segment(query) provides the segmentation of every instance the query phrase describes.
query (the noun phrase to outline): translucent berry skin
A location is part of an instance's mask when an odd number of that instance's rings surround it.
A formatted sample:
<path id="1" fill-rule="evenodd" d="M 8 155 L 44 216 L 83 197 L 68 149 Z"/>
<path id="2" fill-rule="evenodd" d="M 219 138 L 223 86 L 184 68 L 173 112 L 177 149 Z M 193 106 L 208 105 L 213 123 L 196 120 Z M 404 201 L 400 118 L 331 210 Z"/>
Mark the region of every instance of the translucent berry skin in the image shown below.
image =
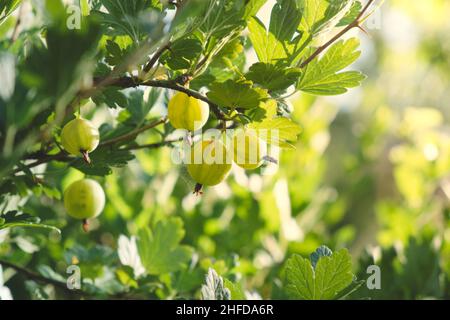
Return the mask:
<path id="1" fill-rule="evenodd" d="M 187 170 L 191 177 L 199 184 L 207 186 L 213 186 L 218 184 L 225 179 L 231 168 L 231 159 L 227 159 L 228 155 L 227 150 L 224 144 L 218 140 L 206 140 L 195 143 L 191 149 L 191 161 L 187 165 Z M 217 156 L 219 158 L 217 163 L 211 160 Z"/>
<path id="2" fill-rule="evenodd" d="M 66 124 L 62 130 L 61 135 L 61 143 L 65 150 L 69 153 L 76 156 L 83 155 L 83 153 L 87 153 L 91 152 L 96 149 L 99 143 L 99 132 L 97 128 L 89 121 L 85 119 L 80 118 L 76 118 Z"/>
<path id="3" fill-rule="evenodd" d="M 97 217 L 103 210 L 105 203 L 105 195 L 102 187 L 97 181 L 90 179 L 83 179 L 72 183 L 64 192 L 64 205 L 68 215 L 76 219 L 82 220 Z"/>
<path id="4" fill-rule="evenodd" d="M 177 92 L 170 100 L 168 106 L 168 118 L 172 126 L 177 129 L 185 129 L 189 131 L 193 131 L 201 129 L 207 123 L 209 116 L 209 105 L 203 101 L 189 96 L 182 92 Z"/>
<path id="5" fill-rule="evenodd" d="M 247 170 L 253 170 L 258 168 L 262 165 L 265 154 L 267 149 L 265 143 L 257 135 L 254 131 L 244 130 L 238 130 L 233 138 L 233 142 L 234 162 L 239 166 Z"/>

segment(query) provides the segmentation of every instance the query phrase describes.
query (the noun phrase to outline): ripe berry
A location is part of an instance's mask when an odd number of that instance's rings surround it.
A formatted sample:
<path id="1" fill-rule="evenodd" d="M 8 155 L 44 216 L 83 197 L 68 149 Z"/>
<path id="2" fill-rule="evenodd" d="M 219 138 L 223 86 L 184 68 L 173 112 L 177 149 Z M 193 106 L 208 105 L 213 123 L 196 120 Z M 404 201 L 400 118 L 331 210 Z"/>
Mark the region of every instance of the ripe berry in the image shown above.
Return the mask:
<path id="1" fill-rule="evenodd" d="M 188 172 L 197 183 L 195 190 L 196 193 L 200 193 L 201 189 L 203 185 L 210 186 L 216 185 L 223 181 L 231 169 L 231 159 L 229 159 L 227 149 L 223 143 L 218 140 L 206 140 L 195 143 L 191 149 L 190 161 L 187 165 Z"/>
<path id="2" fill-rule="evenodd" d="M 86 162 L 90 163 L 89 155 L 88 154 L 94 150 L 95 150 L 99 143 L 99 132 L 97 128 L 93 126 L 91 122 L 82 118 L 76 118 L 66 124 L 62 130 L 61 135 L 61 141 L 62 145 L 66 151 L 73 155 L 77 156 L 81 154 L 84 158 Z"/>
<path id="3" fill-rule="evenodd" d="M 189 96 L 182 92 L 177 92 L 170 100 L 168 106 L 168 118 L 173 127 L 177 129 L 185 129 L 189 131 L 193 131 L 201 129 L 206 123 L 209 117 L 209 105 L 203 101 Z"/>
<path id="4" fill-rule="evenodd" d="M 88 224 L 86 219 L 97 217 L 103 210 L 105 203 L 105 195 L 103 189 L 97 181 L 90 179 L 83 179 L 74 182 L 64 191 L 64 205 L 68 215 L 76 219 L 83 220 L 83 228 L 87 231 Z"/>
<path id="5" fill-rule="evenodd" d="M 252 130 L 238 130 L 233 138 L 234 162 L 239 166 L 243 168 L 248 170 L 252 170 L 257 168 L 261 166 L 263 162 L 263 158 L 266 152 L 266 144 L 258 137 L 256 132 Z"/>

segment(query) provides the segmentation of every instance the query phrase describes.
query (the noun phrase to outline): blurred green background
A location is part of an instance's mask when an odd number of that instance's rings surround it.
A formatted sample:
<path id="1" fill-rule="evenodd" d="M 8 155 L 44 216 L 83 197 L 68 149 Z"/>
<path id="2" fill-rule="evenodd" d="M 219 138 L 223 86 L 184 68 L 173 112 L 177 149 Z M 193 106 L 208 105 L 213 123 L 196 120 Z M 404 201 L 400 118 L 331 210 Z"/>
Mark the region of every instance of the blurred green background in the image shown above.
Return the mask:
<path id="1" fill-rule="evenodd" d="M 284 150 L 276 174 L 268 175 L 234 168 L 229 178 L 219 186 L 207 189 L 201 198 L 192 194 L 193 184 L 182 167 L 172 165 L 170 148 L 138 151 L 133 162 L 103 179 L 107 198 L 107 205 L 101 217 L 93 222 L 91 234 L 81 234 L 79 223 L 66 217 L 61 201 L 42 195 L 22 198 L 20 205 L 46 222 L 62 228 L 62 235 L 52 232 L 17 228 L 0 231 L 0 254 L 19 264 L 42 269 L 43 265 L 63 275 L 74 254 L 89 255 L 95 243 L 104 251 L 90 260 L 84 277 L 91 277 L 96 285 L 104 286 L 106 294 L 114 293 L 113 282 L 109 281 L 108 260 L 116 252 L 120 235 L 135 235 L 138 229 L 161 217 L 176 216 L 183 220 L 185 232 L 183 243 L 194 247 L 201 270 L 188 273 L 189 280 L 160 280 L 168 286 L 155 292 L 155 297 L 162 298 L 182 297 L 200 286 L 207 267 L 213 265 L 218 272 L 242 281 L 245 288 L 255 298 L 283 298 L 280 274 L 284 260 L 295 252 L 307 256 L 323 243 L 333 250 L 348 248 L 354 260 L 354 267 L 360 279 L 367 278 L 366 266 L 374 262 L 381 266 L 382 290 L 368 290 L 364 286 L 353 294 L 353 298 L 413 299 L 420 298 L 449 298 L 450 256 L 450 23 L 450 2 L 445 0 L 412 1 L 408 0 L 388 0 L 367 23 L 368 35 L 362 35 L 362 56 L 356 66 L 369 76 L 363 86 L 339 97 L 319 98 L 303 94 L 292 97 L 292 118 L 302 126 L 302 132 L 295 150 Z M 6 269 L 3 277 L 15 298 L 39 297 L 43 291 L 51 297 L 59 297 L 44 287 L 39 289 Z M 47 168 L 49 181 L 63 190 L 70 182 L 82 177 L 82 173 L 53 164 Z M 107 111 L 93 115 L 95 121 L 101 123 L 112 116 Z M 149 134 L 140 138 L 142 143 L 155 141 L 155 137 Z"/>

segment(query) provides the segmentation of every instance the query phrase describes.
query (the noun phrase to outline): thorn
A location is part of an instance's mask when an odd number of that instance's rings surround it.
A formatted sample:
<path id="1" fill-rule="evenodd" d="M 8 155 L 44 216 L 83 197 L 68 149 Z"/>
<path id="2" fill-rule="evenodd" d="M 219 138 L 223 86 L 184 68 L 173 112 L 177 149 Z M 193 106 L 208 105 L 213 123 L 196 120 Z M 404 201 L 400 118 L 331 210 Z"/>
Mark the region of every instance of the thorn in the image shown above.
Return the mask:
<path id="1" fill-rule="evenodd" d="M 193 78 L 190 74 L 183 74 L 181 75 L 175 79 L 176 80 L 174 81 L 183 86 L 187 86 L 189 83 Z"/>
<path id="2" fill-rule="evenodd" d="M 194 192 L 193 193 L 197 196 L 199 196 L 203 194 L 202 190 L 203 186 L 203 185 L 199 183 L 198 182 L 195 186 Z"/>
<path id="3" fill-rule="evenodd" d="M 89 231 L 89 223 L 87 219 L 83 219 L 82 222 L 82 227 L 84 232 L 88 233 Z"/>
<path id="4" fill-rule="evenodd" d="M 91 164 L 91 162 L 88 152 L 83 150 L 80 150 L 81 153 L 85 162 L 89 164 Z"/>
<path id="5" fill-rule="evenodd" d="M 186 132 L 186 134 L 183 139 L 189 146 L 192 146 L 193 144 L 193 138 L 190 132 Z"/>
<path id="6" fill-rule="evenodd" d="M 274 158 L 267 155 L 262 158 L 262 159 L 269 162 L 276 164 L 278 164 L 278 161 Z"/>
<path id="7" fill-rule="evenodd" d="M 367 32 L 369 31 L 365 30 L 363 26 L 361 26 L 358 22 L 357 27 L 359 29 L 368 36 L 371 37 L 371 35 Z"/>

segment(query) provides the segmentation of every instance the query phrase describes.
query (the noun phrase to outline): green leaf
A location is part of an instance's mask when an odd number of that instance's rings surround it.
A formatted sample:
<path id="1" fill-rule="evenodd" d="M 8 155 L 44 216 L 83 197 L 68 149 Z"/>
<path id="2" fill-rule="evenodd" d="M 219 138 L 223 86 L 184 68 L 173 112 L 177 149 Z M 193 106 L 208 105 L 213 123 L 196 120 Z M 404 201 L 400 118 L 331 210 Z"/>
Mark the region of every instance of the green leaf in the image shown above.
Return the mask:
<path id="1" fill-rule="evenodd" d="M 186 69 L 190 68 L 195 60 L 201 53 L 203 49 L 201 41 L 195 38 L 191 39 L 181 39 L 176 41 L 170 46 L 170 50 L 166 50 L 164 54 L 161 56 L 160 61 L 167 66 L 173 70 L 177 70 Z"/>
<path id="2" fill-rule="evenodd" d="M 230 293 L 231 300 L 246 300 L 245 294 L 244 293 L 240 285 L 234 283 L 227 279 L 224 279 L 224 287 L 228 289 Z"/>
<path id="3" fill-rule="evenodd" d="M 48 294 L 41 285 L 32 280 L 28 280 L 24 282 L 27 292 L 29 293 L 33 300 L 46 300 L 50 299 L 50 298 Z"/>
<path id="4" fill-rule="evenodd" d="M 16 9 L 21 2 L 23 0 L 2 0 L 2 3 L 0 3 L 0 25 L 4 22 L 9 15 Z"/>
<path id="5" fill-rule="evenodd" d="M 210 88 L 210 91 L 206 94 L 210 100 L 220 106 L 234 109 L 235 108 L 240 108 L 249 109 L 258 107 L 259 103 L 268 98 L 267 91 L 259 88 L 252 88 L 252 81 L 237 80 L 239 81 L 229 80 L 221 83 L 213 83 Z"/>
<path id="6" fill-rule="evenodd" d="M 206 38 L 212 37 L 216 39 L 226 38 L 228 36 L 242 30 L 245 26 L 245 22 L 242 18 L 242 13 L 233 6 L 230 6 L 228 0 L 209 0 L 205 11 L 203 14 L 203 20 L 200 29 L 206 36 Z"/>
<path id="7" fill-rule="evenodd" d="M 303 91 L 311 94 L 327 96 L 345 94 L 348 90 L 348 88 L 358 87 L 365 78 L 365 77 L 362 73 L 355 71 L 351 71 L 347 72 L 344 72 L 330 76 L 330 78 L 322 79 L 320 83 L 311 84 L 307 86 L 298 88 Z"/>
<path id="8" fill-rule="evenodd" d="M 317 58 L 306 67 L 297 85 L 297 89 L 309 93 L 319 95 L 336 95 L 344 93 L 350 88 L 359 86 L 365 77 L 362 73 L 355 71 L 347 71 L 339 73 L 338 72 L 350 65 L 360 56 L 360 51 L 356 51 L 359 46 L 359 42 L 356 38 L 352 38 L 346 41 L 341 41 L 332 46 L 321 59 Z"/>
<path id="9" fill-rule="evenodd" d="M 332 251 L 327 247 L 323 245 L 318 248 L 317 248 L 315 252 L 313 252 L 310 256 L 311 263 L 314 269 L 315 268 L 316 268 L 317 263 L 321 257 L 327 256 L 331 256 L 332 255 Z"/>
<path id="10" fill-rule="evenodd" d="M 291 55 L 295 52 L 294 56 L 297 56 L 301 51 L 298 46 L 302 36 L 297 36 L 294 42 L 293 38 L 296 33 L 302 17 L 302 10 L 298 6 L 296 0 L 278 0 L 272 9 L 268 31 L 263 23 L 255 17 L 251 18 L 248 22 L 248 27 L 250 32 L 249 36 L 258 57 L 261 62 L 274 63 L 284 59 L 290 58 L 295 59 Z"/>
<path id="11" fill-rule="evenodd" d="M 127 266 L 125 266 L 120 269 L 117 269 L 115 272 L 116 275 L 121 284 L 135 289 L 138 288 L 138 283 L 134 278 L 133 269 Z"/>
<path id="12" fill-rule="evenodd" d="M 219 68 L 223 69 L 229 67 L 228 64 L 231 60 L 234 66 L 242 67 L 235 62 L 242 60 L 245 61 L 245 59 L 241 59 L 246 55 L 243 52 L 244 48 L 240 38 L 236 38 L 225 45 L 212 59 L 210 67 Z M 233 73 L 228 70 L 224 70 L 228 73 L 232 75 L 229 77 L 233 77 Z"/>
<path id="13" fill-rule="evenodd" d="M 273 34 L 278 41 L 285 43 L 291 41 L 295 32 L 297 31 L 297 28 L 301 20 L 302 14 L 301 10 L 298 8 L 295 0 L 277 0 L 277 2 L 272 9 L 270 22 L 269 29 L 269 33 Z"/>
<path id="14" fill-rule="evenodd" d="M 251 129 L 257 130 L 260 138 L 265 141 L 269 144 L 273 144 L 281 147 L 288 148 L 292 148 L 292 145 L 288 142 L 293 142 L 297 141 L 297 138 L 301 131 L 300 126 L 289 119 L 284 117 L 277 117 L 273 118 L 267 118 L 259 122 L 253 122 L 247 126 Z"/>
<path id="15" fill-rule="evenodd" d="M 315 286 L 314 271 L 308 259 L 306 259 L 298 255 L 294 255 L 290 258 L 289 258 L 286 264 L 286 292 L 290 298 L 306 300 L 315 298 Z"/>
<path id="16" fill-rule="evenodd" d="M 265 119 L 270 119 L 274 118 L 277 114 L 278 105 L 276 100 L 272 99 L 268 99 L 267 101 L 260 103 L 260 104 L 257 109 L 253 109 L 251 113 L 249 113 L 249 116 L 253 122 L 260 122 L 264 120 Z"/>
<path id="17" fill-rule="evenodd" d="M 305 0 L 300 2 L 303 13 L 303 16 L 300 25 L 300 30 L 312 35 L 316 36 L 320 33 L 329 31 L 341 21 L 352 7 L 355 0 Z"/>
<path id="18" fill-rule="evenodd" d="M 128 36 L 121 36 L 116 38 L 116 40 L 107 40 L 105 48 L 106 52 L 105 61 L 111 66 L 117 66 L 121 65 L 128 55 L 130 55 L 135 48 L 132 41 L 134 41 Z"/>
<path id="19" fill-rule="evenodd" d="M 136 42 L 138 42 L 146 36 L 156 25 L 160 21 L 157 19 L 162 19 L 162 15 L 156 19 L 143 18 L 149 11 L 154 10 L 160 11 L 162 6 L 159 0 L 129 0 L 124 4 L 123 0 L 100 0 L 101 4 L 104 6 L 105 10 L 94 10 L 90 13 L 100 20 L 107 34 L 116 35 L 128 35 Z"/>
<path id="20" fill-rule="evenodd" d="M 52 12 L 54 21 L 46 31 L 45 39 L 47 47 L 33 47 L 24 65 L 18 74 L 24 84 L 30 88 L 39 90 L 41 94 L 58 104 L 66 107 L 78 92 L 82 85 L 82 80 L 86 78 L 93 71 L 94 63 L 94 57 L 100 36 L 100 28 L 98 24 L 92 23 L 85 19 L 80 29 L 70 30 L 66 27 L 67 13 L 64 7 L 59 1 L 50 1 L 54 7 Z"/>
<path id="21" fill-rule="evenodd" d="M 286 290 L 290 298 L 296 299 L 315 300 L 326 300 L 335 298 L 339 293 L 350 285 L 354 277 L 352 273 L 352 265 L 351 256 L 345 248 L 328 256 L 324 255 L 318 260 L 315 270 L 309 260 L 297 255 L 292 256 L 287 262 L 286 267 L 286 279 L 287 283 Z"/>
<path id="22" fill-rule="evenodd" d="M 288 57 L 288 53 L 284 46 L 282 42 L 276 39 L 275 35 L 267 31 L 263 23 L 256 17 L 251 17 L 248 23 L 248 27 L 250 32 L 249 37 L 252 43 L 259 60 L 260 61 L 266 63 L 272 63 Z"/>
<path id="23" fill-rule="evenodd" d="M 224 284 L 223 278 L 219 276 L 215 270 L 209 267 L 208 273 L 206 277 L 206 284 L 202 285 L 201 292 L 202 300 L 231 300 L 231 295 L 230 291 Z"/>
<path id="24" fill-rule="evenodd" d="M 108 147 L 100 147 L 90 154 L 91 163 L 87 164 L 83 159 L 77 158 L 73 163 L 72 161 L 71 166 L 77 169 L 86 174 L 90 175 L 103 176 L 108 175 L 112 173 L 111 167 L 121 167 L 125 166 L 128 162 L 134 159 L 134 155 L 130 151 L 124 150 L 115 150 Z"/>
<path id="25" fill-rule="evenodd" d="M 101 269 L 103 265 L 113 264 L 117 263 L 118 258 L 117 254 L 118 253 L 111 248 L 107 246 L 101 245 L 96 245 L 88 247 L 83 246 L 76 242 L 73 246 L 64 251 L 64 259 L 67 264 L 74 264 L 73 261 L 76 260 L 84 267 L 89 265 L 97 269 Z M 83 268 L 83 272 L 85 271 Z"/>
<path id="26" fill-rule="evenodd" d="M 53 226 L 48 225 L 40 223 L 40 218 L 24 213 L 19 215 L 18 211 L 9 211 L 4 214 L 0 216 L 0 230 L 8 228 L 17 227 L 24 227 L 41 228 L 53 230 L 61 233 L 59 229 Z"/>
<path id="27" fill-rule="evenodd" d="M 351 284 L 353 279 L 351 257 L 349 253 L 345 248 L 336 252 L 331 257 L 323 256 L 317 263 L 315 271 L 316 296 L 319 299 L 332 299 L 341 291 Z"/>
<path id="28" fill-rule="evenodd" d="M 167 218 L 169 219 L 158 221 L 153 229 L 145 228 L 139 231 L 137 244 L 140 257 L 143 264 L 148 273 L 152 275 L 158 275 L 179 270 L 185 267 L 192 255 L 192 248 L 179 244 L 185 234 L 181 218 Z"/>
<path id="29" fill-rule="evenodd" d="M 224 82 L 230 79 L 235 79 L 235 69 L 237 68 L 241 71 L 245 66 L 246 58 L 243 52 L 244 48 L 240 38 L 236 38 L 228 43 L 216 54 L 211 58 L 211 62 L 206 70 L 201 75 L 194 78 L 190 83 L 190 87 L 195 90 L 200 90 L 201 87 L 208 87 L 214 82 Z"/>
<path id="30" fill-rule="evenodd" d="M 359 268 L 358 277 L 362 279 L 366 279 L 375 273 L 368 273 L 367 268 L 374 265 L 378 266 L 380 271 L 380 275 L 381 290 L 376 290 L 370 289 L 366 286 L 362 286 L 357 293 L 350 295 L 352 299 L 368 298 L 379 300 L 384 300 L 397 299 L 401 297 L 412 300 L 417 299 L 423 299 L 427 297 L 442 298 L 446 297 L 445 288 L 441 280 L 444 273 L 443 267 L 441 263 L 442 254 L 447 251 L 442 251 L 435 244 L 435 236 L 431 233 L 420 234 L 404 242 L 404 247 L 400 249 L 396 246 L 383 248 L 376 258 L 373 253 L 364 252 L 359 261 Z"/>
<path id="31" fill-rule="evenodd" d="M 162 91 L 157 88 L 151 88 L 147 101 L 144 97 L 144 91 L 138 89 L 130 91 L 128 95 L 128 106 L 126 110 L 124 110 L 125 122 L 127 125 L 138 126 L 145 122 L 147 116 L 150 111 L 155 105 L 155 103 L 159 96 Z M 120 117 L 122 117 L 122 112 Z"/>
<path id="32" fill-rule="evenodd" d="M 430 296 L 438 297 L 442 296 L 442 286 L 439 279 L 442 272 L 440 261 L 439 251 L 433 246 L 433 240 L 429 237 L 418 238 L 418 239 L 411 237 L 408 242 L 404 255 L 403 267 L 398 277 L 398 281 L 401 283 L 400 287 L 409 292 L 403 294 L 410 299 L 417 299 L 421 297 Z"/>
<path id="33" fill-rule="evenodd" d="M 123 108 L 128 108 L 128 100 L 125 94 L 121 90 L 121 88 L 111 86 L 102 90 L 100 94 L 98 94 L 91 98 L 93 102 L 98 105 L 106 104 L 110 108 L 114 109 L 118 107 Z"/>
<path id="34" fill-rule="evenodd" d="M 266 0 L 249 0 L 245 6 L 244 15 L 244 19 L 247 19 L 256 15 L 261 8 L 266 2 Z"/>
<path id="35" fill-rule="evenodd" d="M 361 280 L 357 281 L 355 276 L 354 279 L 350 285 L 339 293 L 339 294 L 334 297 L 335 300 L 343 300 L 347 298 L 353 294 L 355 292 L 359 290 L 362 286 L 366 284 L 366 280 Z"/>
<path id="36" fill-rule="evenodd" d="M 37 269 L 40 274 L 48 279 L 50 279 L 61 282 L 62 284 L 66 283 L 66 279 L 62 276 L 53 270 L 50 266 L 46 265 L 39 265 L 37 268 Z"/>
<path id="37" fill-rule="evenodd" d="M 274 65 L 260 62 L 254 64 L 250 67 L 249 71 L 246 75 L 246 78 L 261 86 L 266 89 L 270 91 L 276 91 L 285 90 L 292 85 L 294 85 L 301 73 L 300 69 L 296 68 L 284 68 Z"/>
<path id="38" fill-rule="evenodd" d="M 352 6 L 350 10 L 347 13 L 341 20 L 337 25 L 337 27 L 341 27 L 346 26 L 353 22 L 357 17 L 361 11 L 362 9 L 362 3 L 359 1 L 355 1 Z"/>

